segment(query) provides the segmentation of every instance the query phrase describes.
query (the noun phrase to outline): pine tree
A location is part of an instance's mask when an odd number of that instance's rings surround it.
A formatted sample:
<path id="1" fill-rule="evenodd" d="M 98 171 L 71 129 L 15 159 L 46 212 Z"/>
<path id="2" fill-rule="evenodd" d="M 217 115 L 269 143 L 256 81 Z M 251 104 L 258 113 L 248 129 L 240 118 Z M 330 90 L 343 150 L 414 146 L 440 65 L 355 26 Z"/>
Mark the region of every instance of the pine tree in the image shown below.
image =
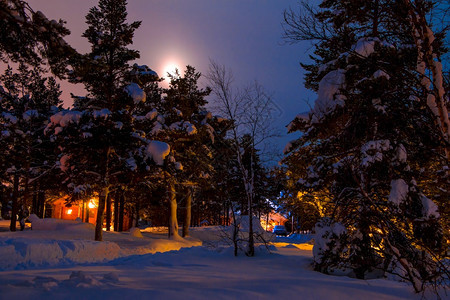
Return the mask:
<path id="1" fill-rule="evenodd" d="M 316 45 L 314 65 L 307 66 L 306 85 L 318 91 L 318 97 L 309 115 L 299 115 L 290 125 L 290 131 L 300 130 L 304 134 L 290 147 L 287 160 L 292 172 L 302 175 L 297 182 L 300 191 L 313 197 L 325 191 L 333 206 L 333 212 L 316 225 L 317 236 L 314 254 L 316 270 L 330 272 L 337 268 L 351 269 L 355 277 L 363 278 L 375 270 L 391 272 L 412 283 L 417 292 L 422 291 L 425 284 L 438 282 L 445 271 L 439 259 L 444 253 L 442 221 L 448 219 L 430 198 L 446 197 L 445 187 L 449 181 L 440 181 L 441 192 L 435 192 L 429 183 L 438 179 L 438 170 L 444 169 L 447 162 L 443 154 L 446 147 L 440 128 L 427 104 L 427 94 L 416 71 L 416 62 L 421 50 L 414 46 L 413 29 L 407 17 L 408 6 L 403 1 L 326 1 L 321 2 L 321 11 L 313 16 L 316 21 L 324 22 L 331 31 Z M 427 2 L 426 12 L 433 7 Z M 297 160 L 304 160 L 299 164 L 291 164 Z"/>
<path id="2" fill-rule="evenodd" d="M 147 206 L 151 200 L 149 197 L 157 185 L 161 183 L 160 168 L 155 166 L 153 161 L 146 159 L 146 155 L 142 155 L 146 150 L 137 148 L 127 160 L 129 170 L 120 176 L 118 184 L 120 187 L 115 200 L 115 204 L 121 201 L 120 206 L 127 205 L 130 211 L 129 215 L 132 221 L 132 226 L 136 226 L 140 216 L 140 209 Z M 161 104 L 162 90 L 158 84 L 161 80 L 156 73 L 147 66 L 134 64 L 127 77 L 127 82 L 132 82 L 137 84 L 144 92 L 147 100 L 137 103 L 131 110 L 133 122 L 134 133 L 143 141 L 145 146 L 152 142 L 149 138 L 154 137 L 160 125 L 159 121 L 163 121 L 161 116 L 156 109 Z M 116 221 L 118 216 L 121 221 L 123 221 L 123 208 L 115 211 Z M 124 227 L 120 223 L 115 226 L 115 230 L 120 230 Z"/>
<path id="3" fill-rule="evenodd" d="M 65 21 L 48 20 L 46 16 L 40 11 L 35 12 L 26 1 L 16 0 L 2 0 L 0 3 L 0 28 L 2 28 L 0 35 L 0 60 L 5 62 L 9 61 L 26 63 L 35 66 L 41 66 L 46 63 L 51 67 L 53 73 L 60 75 L 64 75 L 67 65 L 76 51 L 66 43 L 63 38 L 71 32 L 65 26 Z"/>
<path id="4" fill-rule="evenodd" d="M 46 189 L 41 186 L 52 180 L 50 175 L 54 175 L 54 144 L 44 133 L 45 127 L 52 115 L 61 109 L 62 102 L 59 98 L 61 92 L 53 77 L 46 78 L 42 76 L 43 70 L 37 67 L 31 69 L 23 63 L 18 68 L 18 73 L 13 73 L 12 69 L 8 67 L 4 74 L 0 78 L 3 88 L 0 88 L 1 130 L 0 142 L 5 150 L 1 162 L 3 180 L 9 181 L 13 187 L 12 194 L 12 214 L 10 230 L 15 231 L 16 223 L 16 216 L 19 206 L 29 207 L 32 203 L 31 198 L 36 198 L 40 194 L 40 202 L 34 201 L 33 212 L 37 212 L 36 205 L 42 211 L 45 200 L 42 196 Z"/>
<path id="5" fill-rule="evenodd" d="M 139 52 L 128 48 L 132 41 L 135 30 L 140 26 L 141 22 L 126 23 L 127 14 L 126 9 L 126 0 L 100 0 L 98 6 L 91 8 L 86 17 L 86 21 L 88 28 L 82 35 L 91 43 L 91 52 L 79 58 L 78 62 L 74 63 L 72 75 L 70 78 L 74 83 L 83 83 L 89 93 L 89 100 L 77 101 L 75 106 L 79 109 L 84 109 L 84 107 L 106 108 L 112 111 L 122 109 L 121 105 L 125 105 L 117 102 L 117 97 L 121 94 L 124 86 L 126 77 L 130 71 L 130 67 L 129 62 L 139 58 Z"/>
<path id="6" fill-rule="evenodd" d="M 96 193 L 99 198 L 95 235 L 95 240 L 102 240 L 102 229 L 105 208 L 109 193 L 120 183 L 128 172 L 137 170 L 136 159 L 144 164 L 155 161 L 159 161 L 160 157 L 152 157 L 151 141 L 141 132 L 135 130 L 135 120 L 141 120 L 134 115 L 136 108 L 146 101 L 146 94 L 136 83 L 128 81 L 132 72 L 129 62 L 139 57 L 139 52 L 127 48 L 132 42 L 134 31 L 139 27 L 140 22 L 127 23 L 126 0 L 100 0 L 98 7 L 92 8 L 86 17 L 88 28 L 83 35 L 91 43 L 91 52 L 80 57 L 73 67 L 70 77 L 73 82 L 83 83 L 88 91 L 87 97 L 75 97 L 74 109 L 54 115 L 47 129 L 60 143 L 60 157 L 61 169 L 66 175 L 65 184 L 75 193 Z M 153 119 L 153 113 L 140 117 Z"/>
<path id="7" fill-rule="evenodd" d="M 201 74 L 188 65 L 182 77 L 177 70 L 174 75 L 170 75 L 170 86 L 165 91 L 165 96 L 162 105 L 166 127 L 164 132 L 166 141 L 171 147 L 172 166 L 166 165 L 165 177 L 169 187 L 168 195 L 169 203 L 169 236 L 178 236 L 178 222 L 176 218 L 177 209 L 176 190 L 179 190 L 178 195 L 184 197 L 186 209 L 183 231 L 184 236 L 188 236 L 191 216 L 193 189 L 212 172 L 211 160 L 212 156 L 211 149 L 215 133 L 214 125 L 215 119 L 211 113 L 205 110 L 206 101 L 205 97 L 209 95 L 210 88 L 200 89 L 197 84 Z"/>

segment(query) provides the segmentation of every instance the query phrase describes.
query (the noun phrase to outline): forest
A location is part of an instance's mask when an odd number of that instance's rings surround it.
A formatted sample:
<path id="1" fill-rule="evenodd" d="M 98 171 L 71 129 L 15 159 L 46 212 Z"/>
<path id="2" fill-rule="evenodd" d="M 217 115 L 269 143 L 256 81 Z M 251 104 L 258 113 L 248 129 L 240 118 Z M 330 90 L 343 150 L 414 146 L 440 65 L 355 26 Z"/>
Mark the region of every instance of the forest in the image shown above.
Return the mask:
<path id="1" fill-rule="evenodd" d="M 277 212 L 289 219 L 289 231 L 314 231 L 313 268 L 329 275 L 338 270 L 351 270 L 355 278 L 363 279 L 388 273 L 411 283 L 415 292 L 420 293 L 430 286 L 436 290 L 449 281 L 450 143 L 449 98 L 450 84 L 448 48 L 449 8 L 447 1 L 409 0 L 382 0 L 320 1 L 319 6 L 302 0 L 297 7 L 285 10 L 282 26 L 287 43 L 311 43 L 312 49 L 307 58 L 298 57 L 305 72 L 304 85 L 317 95 L 309 112 L 300 112 L 293 120 L 286 120 L 287 132 L 299 134 L 286 147 L 278 165 L 265 163 L 271 139 L 278 134 L 273 128 L 274 108 L 270 93 L 258 82 L 238 89 L 230 68 L 210 59 L 208 71 L 202 74 L 192 65 L 165 75 L 156 73 L 151 67 L 134 63 L 141 53 L 132 47 L 134 34 L 143 22 L 127 20 L 127 0 L 102 0 L 85 15 L 86 29 L 82 35 L 90 44 L 90 53 L 80 53 L 64 40 L 71 33 L 63 20 L 51 20 L 22 0 L 0 0 L 0 58 L 5 69 L 0 78 L 0 192 L 1 216 L 10 220 L 10 232 L 18 230 L 16 223 L 25 209 L 42 219 L 51 216 L 51 203 L 62 198 L 67 209 L 78 204 L 82 209 L 80 221 L 89 222 L 90 203 L 97 208 L 94 241 L 102 241 L 104 231 L 120 231 L 142 225 L 167 226 L 169 239 L 189 236 L 190 228 L 203 224 L 229 226 L 242 216 L 250 216 L 245 255 L 255 256 L 255 222 Z M 72 95 L 73 105 L 64 108 L 58 79 L 85 86 L 86 95 Z M 161 83 L 167 78 L 168 87 Z"/>

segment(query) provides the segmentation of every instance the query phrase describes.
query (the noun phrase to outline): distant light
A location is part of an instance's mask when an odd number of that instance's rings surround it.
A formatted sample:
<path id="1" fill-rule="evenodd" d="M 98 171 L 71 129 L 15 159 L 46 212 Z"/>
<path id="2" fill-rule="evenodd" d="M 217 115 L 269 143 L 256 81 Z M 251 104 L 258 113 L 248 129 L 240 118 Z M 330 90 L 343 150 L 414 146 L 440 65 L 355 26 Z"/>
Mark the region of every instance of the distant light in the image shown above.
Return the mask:
<path id="1" fill-rule="evenodd" d="M 96 204 L 94 203 L 94 199 L 91 199 L 91 200 L 88 205 L 89 209 L 90 207 L 91 209 L 96 207 Z"/>
<path id="2" fill-rule="evenodd" d="M 72 214 L 72 209 L 68 209 L 67 212 L 68 215 Z"/>

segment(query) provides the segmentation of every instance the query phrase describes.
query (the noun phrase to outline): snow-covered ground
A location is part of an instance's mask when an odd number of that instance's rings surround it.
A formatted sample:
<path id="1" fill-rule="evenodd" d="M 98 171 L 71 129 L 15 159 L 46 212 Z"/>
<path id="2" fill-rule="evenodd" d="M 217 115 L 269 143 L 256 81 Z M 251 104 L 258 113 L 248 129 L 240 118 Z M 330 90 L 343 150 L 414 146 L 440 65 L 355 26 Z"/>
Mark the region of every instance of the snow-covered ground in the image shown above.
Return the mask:
<path id="1" fill-rule="evenodd" d="M 86 224 L 56 220 L 44 226 L 21 232 L 0 232 L 0 299 L 106 299 L 296 299 L 421 299 L 420 295 L 414 294 L 411 287 L 405 283 L 390 281 L 382 279 L 370 280 L 359 280 L 346 277 L 328 276 L 311 270 L 312 245 L 307 243 L 310 237 L 302 235 L 284 238 L 278 237 L 269 247 L 270 251 L 263 245 L 257 246 L 257 257 L 233 256 L 233 249 L 218 241 L 224 231 L 216 227 L 196 228 L 192 230 L 192 238 L 175 241 L 167 240 L 165 230 L 161 228 L 151 228 L 142 231 L 142 238 L 138 231 L 122 233 L 104 232 L 104 242 L 92 242 L 93 228 Z M 5 221 L 0 221 L 0 227 L 8 227 Z"/>

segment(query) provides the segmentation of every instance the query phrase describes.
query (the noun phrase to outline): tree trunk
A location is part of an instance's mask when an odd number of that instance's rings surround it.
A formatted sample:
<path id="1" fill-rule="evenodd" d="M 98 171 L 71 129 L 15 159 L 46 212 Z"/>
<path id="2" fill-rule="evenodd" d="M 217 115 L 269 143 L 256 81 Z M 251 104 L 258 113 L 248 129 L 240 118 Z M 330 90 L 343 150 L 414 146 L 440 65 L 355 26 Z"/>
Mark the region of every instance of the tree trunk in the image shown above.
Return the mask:
<path id="1" fill-rule="evenodd" d="M 119 200 L 121 196 L 122 191 L 118 192 L 116 192 L 116 195 L 114 201 L 114 231 L 118 232 L 118 227 L 119 221 L 118 223 L 119 209 Z"/>
<path id="2" fill-rule="evenodd" d="M 46 195 L 44 189 L 43 191 L 41 186 L 39 186 L 39 188 L 37 200 L 38 205 L 37 216 L 40 218 L 44 218 L 45 203 Z"/>
<path id="3" fill-rule="evenodd" d="M 231 224 L 230 219 L 230 212 L 231 206 L 227 201 L 226 210 L 227 208 L 226 215 L 226 224 L 224 225 L 229 226 Z"/>
<path id="4" fill-rule="evenodd" d="M 23 195 L 22 204 L 24 208 L 27 208 L 30 202 L 29 200 L 30 196 L 29 178 L 29 169 L 28 165 L 26 169 L 27 171 L 24 180 L 24 190 Z"/>
<path id="5" fill-rule="evenodd" d="M 254 257 L 254 242 L 253 223 L 251 202 L 249 202 L 249 234 L 248 247 L 248 251 L 247 255 L 252 257 L 253 255 Z"/>
<path id="6" fill-rule="evenodd" d="M 82 213 L 81 218 L 84 223 L 85 220 L 85 211 L 86 203 L 86 199 L 87 198 L 83 197 L 82 204 Z"/>
<path id="7" fill-rule="evenodd" d="M 192 189 L 190 188 L 188 188 L 186 194 L 186 209 L 185 220 L 183 226 L 182 236 L 185 237 L 189 236 L 189 229 L 191 222 L 192 201 Z"/>
<path id="8" fill-rule="evenodd" d="M 119 210 L 118 223 L 118 231 L 121 232 L 123 231 L 124 213 L 125 196 L 125 192 L 123 190 L 120 196 Z"/>
<path id="9" fill-rule="evenodd" d="M 89 223 L 89 203 L 87 203 L 86 206 L 86 218 L 84 220 L 85 223 Z"/>
<path id="10" fill-rule="evenodd" d="M 169 183 L 168 197 L 169 207 L 169 231 L 168 235 L 170 239 L 173 239 L 179 237 L 178 231 L 177 210 L 177 205 L 176 194 L 175 185 L 171 180 Z"/>
<path id="11" fill-rule="evenodd" d="M 426 103 L 433 114 L 437 123 L 440 127 L 442 136 L 446 144 L 444 150 L 447 160 L 450 160 L 450 126 L 449 113 L 446 104 L 444 82 L 444 75 L 442 71 L 442 63 L 437 55 L 437 51 L 433 48 L 434 34 L 432 30 L 428 25 L 425 14 L 419 7 L 419 5 L 414 6 L 411 0 L 404 0 L 405 3 L 409 10 L 409 18 L 411 26 L 413 30 L 412 35 L 415 41 L 416 46 L 418 50 L 417 69 L 422 78 L 421 83 L 428 93 Z M 426 71 L 431 71 L 431 77 Z"/>
<path id="12" fill-rule="evenodd" d="M 111 198 L 110 194 L 108 194 L 106 202 L 106 231 L 110 231 L 111 225 L 111 213 L 112 215 L 111 206 Z"/>
<path id="13" fill-rule="evenodd" d="M 140 200 L 138 200 L 137 202 L 136 200 L 135 207 L 134 223 L 133 225 L 134 227 L 138 227 L 139 226 L 140 214 Z"/>
<path id="14" fill-rule="evenodd" d="M 39 208 L 38 191 L 38 185 L 36 181 L 34 184 L 33 190 L 34 190 L 32 198 L 32 202 L 31 213 L 33 214 L 40 215 L 38 214 Z"/>
<path id="15" fill-rule="evenodd" d="M 134 209 L 132 207 L 131 211 L 128 212 L 129 217 L 128 222 L 128 228 L 130 228 L 134 227 L 134 223 L 135 219 Z"/>
<path id="16" fill-rule="evenodd" d="M 95 240 L 98 241 L 102 241 L 103 225 L 103 221 L 106 202 L 106 198 L 108 197 L 108 193 L 109 193 L 108 187 L 105 187 L 101 192 L 99 196 L 99 201 L 97 215 L 95 231 Z"/>
<path id="17" fill-rule="evenodd" d="M 18 174 L 14 174 L 13 185 L 12 204 L 11 220 L 10 225 L 10 231 L 16 231 L 17 214 L 18 210 L 19 187 L 19 182 L 20 178 Z"/>
<path id="18" fill-rule="evenodd" d="M 236 216 L 234 212 L 234 210 L 232 207 L 232 211 L 233 223 L 232 221 L 233 229 L 232 238 L 234 249 L 234 256 L 238 256 L 239 240 L 239 226 L 236 221 Z M 242 215 L 241 217 L 241 222 L 242 220 Z"/>
<path id="19" fill-rule="evenodd" d="M 247 255 L 253 257 L 254 255 L 254 244 L 253 223 L 253 213 L 254 181 L 253 157 L 253 151 L 252 153 L 250 163 L 250 178 L 246 178 L 248 179 L 243 181 L 247 182 L 246 183 L 248 199 L 248 205 L 249 227 L 249 234 L 248 247 L 248 251 Z M 253 144 L 252 150 L 254 149 L 254 145 Z"/>

